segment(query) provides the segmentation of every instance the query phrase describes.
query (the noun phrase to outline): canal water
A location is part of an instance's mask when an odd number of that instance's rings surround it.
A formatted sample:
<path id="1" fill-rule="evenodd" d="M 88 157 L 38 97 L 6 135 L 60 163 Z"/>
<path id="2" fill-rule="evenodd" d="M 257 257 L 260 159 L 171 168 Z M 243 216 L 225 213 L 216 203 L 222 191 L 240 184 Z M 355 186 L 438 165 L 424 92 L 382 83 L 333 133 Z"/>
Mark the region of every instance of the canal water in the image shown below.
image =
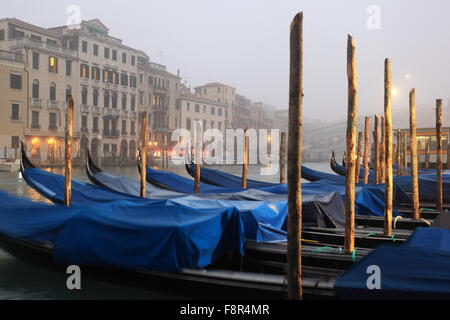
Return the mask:
<path id="1" fill-rule="evenodd" d="M 182 299 L 182 296 L 167 295 L 163 293 L 121 286 L 82 277 L 82 290 L 68 290 L 66 286 L 67 275 L 20 261 L 0 249 L 0 300 L 7 299 L 150 299 L 154 300 L 163 299 Z M 51 203 L 27 185 L 18 172 L 0 172 L 0 189 L 16 195 L 23 196 L 35 201 Z M 249 178 L 262 180 L 270 182 L 277 182 L 279 178 L 278 174 L 261 176 L 260 166 L 251 166 L 249 168 Z M 138 178 L 138 172 L 136 167 L 132 168 L 107 167 L 103 169 L 114 174 Z M 233 165 L 229 166 L 211 166 L 236 175 L 241 175 L 242 166 Z M 329 163 L 313 163 L 304 165 L 321 171 L 330 172 Z M 84 168 L 74 168 L 73 173 L 75 178 L 81 180 L 88 181 Z M 169 170 L 187 176 L 184 166 L 170 166 Z M 61 174 L 63 169 L 46 169 L 53 172 Z"/>

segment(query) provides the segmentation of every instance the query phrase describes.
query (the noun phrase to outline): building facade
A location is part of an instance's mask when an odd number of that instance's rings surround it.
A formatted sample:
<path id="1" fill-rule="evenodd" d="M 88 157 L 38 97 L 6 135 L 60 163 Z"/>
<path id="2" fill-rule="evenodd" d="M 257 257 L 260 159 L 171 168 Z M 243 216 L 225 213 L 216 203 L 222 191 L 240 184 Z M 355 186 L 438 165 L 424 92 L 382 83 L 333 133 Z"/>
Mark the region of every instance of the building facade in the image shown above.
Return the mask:
<path id="1" fill-rule="evenodd" d="M 27 95 L 26 80 L 27 76 L 25 68 L 24 58 L 21 54 L 17 54 L 7 51 L 0 51 L 0 88 L 3 88 L 0 98 L 0 105 L 5 107 L 2 118 L 0 116 L 0 159 L 12 160 L 18 158 L 18 151 L 20 147 L 20 142 L 23 138 L 25 133 L 25 124 L 27 115 L 26 111 L 27 101 Z"/>
<path id="2" fill-rule="evenodd" d="M 79 80 L 72 75 L 77 71 L 78 61 L 77 52 L 66 44 L 57 32 L 32 25 L 16 19 L 2 19 L 0 23 L 0 49 L 11 51 L 16 55 L 22 55 L 25 65 L 23 81 L 23 87 L 27 95 L 26 105 L 23 106 L 25 112 L 23 120 L 24 130 L 24 139 L 27 151 L 30 155 L 32 160 L 44 165 L 62 161 L 64 154 L 64 142 L 66 119 L 66 99 L 67 95 L 74 93 L 74 103 L 78 106 L 78 100 L 75 93 L 79 91 Z M 74 151 L 79 152 L 78 135 L 74 138 Z M 80 110 L 76 107 L 75 112 L 74 128 L 78 126 L 77 118 Z"/>

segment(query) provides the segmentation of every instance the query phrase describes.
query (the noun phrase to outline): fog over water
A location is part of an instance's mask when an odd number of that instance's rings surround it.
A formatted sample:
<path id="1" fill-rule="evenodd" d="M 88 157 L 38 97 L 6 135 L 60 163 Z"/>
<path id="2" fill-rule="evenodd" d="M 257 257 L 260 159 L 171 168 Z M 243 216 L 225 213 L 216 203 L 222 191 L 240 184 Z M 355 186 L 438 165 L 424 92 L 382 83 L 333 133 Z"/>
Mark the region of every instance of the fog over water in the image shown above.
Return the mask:
<path id="1" fill-rule="evenodd" d="M 359 88 L 359 114 L 381 113 L 383 109 L 383 61 L 387 56 L 392 60 L 394 88 L 398 89 L 393 101 L 394 113 L 394 125 L 405 125 L 408 92 L 411 87 L 416 86 L 419 125 L 432 125 L 435 99 L 444 99 L 444 125 L 447 125 L 450 78 L 448 74 L 450 70 L 450 22 L 448 18 L 450 11 L 450 1 L 398 0 L 295 1 L 291 0 L 277 1 L 236 0 L 222 1 L 201 0 L 135 1 L 55 1 L 48 0 L 34 1 L 25 0 L 7 1 L 1 0 L 2 17 L 15 17 L 47 28 L 66 24 L 68 6 L 74 4 L 80 6 L 82 20 L 98 18 L 110 28 L 110 34 L 123 40 L 125 44 L 145 51 L 153 61 L 166 64 L 172 73 L 180 69 L 183 80 L 193 87 L 211 81 L 219 81 L 236 87 L 238 92 L 255 101 L 262 101 L 280 108 L 288 107 L 289 37 L 289 23 L 297 11 L 304 11 L 304 93 L 304 118 L 326 121 L 345 119 L 347 102 L 346 63 L 346 38 L 349 33 L 356 39 Z"/>

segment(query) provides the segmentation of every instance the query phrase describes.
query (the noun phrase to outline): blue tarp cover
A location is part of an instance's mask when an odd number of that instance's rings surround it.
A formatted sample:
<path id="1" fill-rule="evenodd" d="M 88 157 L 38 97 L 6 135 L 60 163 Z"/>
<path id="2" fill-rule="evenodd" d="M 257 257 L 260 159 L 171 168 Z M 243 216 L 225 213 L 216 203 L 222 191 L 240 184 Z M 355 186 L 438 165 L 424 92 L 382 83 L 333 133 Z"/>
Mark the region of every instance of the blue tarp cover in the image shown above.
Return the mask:
<path id="1" fill-rule="evenodd" d="M 430 228 L 417 228 L 408 241 L 400 246 L 388 245 L 382 245 L 378 247 L 338 278 L 335 285 L 338 295 L 343 298 L 352 299 L 450 299 L 450 230 Z M 378 266 L 380 270 L 381 290 L 368 290 L 367 282 L 370 275 L 367 271 L 368 267 L 373 265 Z"/>
<path id="2" fill-rule="evenodd" d="M 263 225 L 282 231 L 287 214 L 287 201 L 283 199 L 275 201 L 243 201 L 243 194 L 252 190 L 242 191 L 234 200 L 221 200 L 202 198 L 195 196 L 186 196 L 167 199 L 145 199 L 123 194 L 76 180 L 72 180 L 72 206 L 110 202 L 118 200 L 125 200 L 145 203 L 149 206 L 171 206 L 181 204 L 190 207 L 213 210 L 227 208 L 233 208 L 239 211 L 243 221 L 246 239 L 268 242 Z M 343 227 L 344 223 L 343 216 L 343 206 L 341 197 L 336 192 L 314 192 L 303 197 L 303 222 L 305 227 Z M 33 168 L 24 171 L 24 177 L 35 189 L 46 197 L 50 195 L 52 200 L 58 203 L 63 203 L 64 197 L 64 177 L 60 175 Z M 281 241 L 286 239 L 284 235 L 275 240 Z M 231 194 L 226 194 L 232 199 Z"/>
<path id="3" fill-rule="evenodd" d="M 202 268 L 212 263 L 221 255 L 231 250 L 243 254 L 244 234 L 239 211 L 231 207 L 208 209 L 191 208 L 180 204 L 176 206 L 152 205 L 142 202 L 120 200 L 112 202 L 69 208 L 59 205 L 46 205 L 0 192 L 2 207 L 0 211 L 0 232 L 8 235 L 35 242 L 47 241 L 53 244 L 54 259 L 56 263 L 134 268 L 141 268 L 162 271 L 176 271 L 182 268 Z"/>

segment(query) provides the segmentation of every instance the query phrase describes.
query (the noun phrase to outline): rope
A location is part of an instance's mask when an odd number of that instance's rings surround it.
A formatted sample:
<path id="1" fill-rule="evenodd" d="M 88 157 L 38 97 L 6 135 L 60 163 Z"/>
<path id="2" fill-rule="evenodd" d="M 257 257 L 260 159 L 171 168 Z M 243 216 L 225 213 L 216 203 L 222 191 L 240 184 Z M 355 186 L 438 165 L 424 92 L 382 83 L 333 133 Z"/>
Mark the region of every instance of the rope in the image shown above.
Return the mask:
<path id="1" fill-rule="evenodd" d="M 315 249 L 310 252 L 310 254 L 318 253 L 319 252 L 328 251 L 328 252 L 332 250 L 333 248 L 329 246 L 322 246 L 324 247 L 320 247 Z"/>
<path id="2" fill-rule="evenodd" d="M 355 262 L 356 260 L 356 250 L 357 252 L 356 247 L 352 253 L 352 262 Z"/>
<path id="3" fill-rule="evenodd" d="M 392 234 L 391 239 L 393 242 L 396 242 L 396 239 L 394 234 Z"/>
<path id="4" fill-rule="evenodd" d="M 431 226 L 431 222 L 430 222 L 427 220 L 423 218 L 421 218 L 420 221 L 422 221 L 428 225 L 429 226 Z"/>
<path id="5" fill-rule="evenodd" d="M 403 217 L 401 216 L 397 216 L 394 220 L 394 224 L 393 225 L 394 229 L 396 229 L 396 224 L 398 220 L 403 219 Z"/>
<path id="6" fill-rule="evenodd" d="M 363 236 L 365 238 L 372 236 L 376 236 L 377 234 L 374 232 L 370 232 L 372 233 L 369 233 Z"/>

